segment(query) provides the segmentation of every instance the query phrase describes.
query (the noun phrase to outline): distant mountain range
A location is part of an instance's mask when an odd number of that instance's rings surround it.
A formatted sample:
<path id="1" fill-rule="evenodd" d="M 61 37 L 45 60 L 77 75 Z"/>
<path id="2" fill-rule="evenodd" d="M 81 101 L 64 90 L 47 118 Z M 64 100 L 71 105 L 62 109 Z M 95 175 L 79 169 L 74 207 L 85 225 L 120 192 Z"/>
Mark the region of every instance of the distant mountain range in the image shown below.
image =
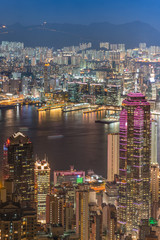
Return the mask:
<path id="1" fill-rule="evenodd" d="M 42 25 L 24 26 L 18 23 L 10 26 L 6 26 L 6 28 L 0 27 L 0 41 L 17 41 L 24 42 L 25 46 L 29 47 L 44 46 L 57 48 L 61 48 L 65 46 L 79 45 L 79 43 L 92 42 L 94 48 L 98 48 L 101 41 L 107 41 L 111 43 L 125 43 L 127 48 L 132 48 L 137 47 L 140 42 L 146 42 L 148 46 L 153 45 L 160 45 L 160 32 L 148 24 L 137 21 L 129 23 L 116 25 L 107 22 L 101 23 L 93 23 L 89 25 L 71 24 L 64 24 L 52 23 L 54 24 L 47 23 Z"/>

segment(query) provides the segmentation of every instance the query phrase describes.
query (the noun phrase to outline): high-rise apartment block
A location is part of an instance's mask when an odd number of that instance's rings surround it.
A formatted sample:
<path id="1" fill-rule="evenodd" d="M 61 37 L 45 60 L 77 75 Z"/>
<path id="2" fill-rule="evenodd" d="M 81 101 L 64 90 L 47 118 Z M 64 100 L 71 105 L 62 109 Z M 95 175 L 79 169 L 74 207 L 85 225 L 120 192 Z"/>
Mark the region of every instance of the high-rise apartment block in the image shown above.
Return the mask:
<path id="1" fill-rule="evenodd" d="M 100 48 L 104 48 L 109 49 L 109 42 L 100 42 Z"/>
<path id="2" fill-rule="evenodd" d="M 119 134 L 117 133 L 113 134 L 108 134 L 108 138 L 107 145 L 108 145 L 107 152 L 107 181 L 111 181 L 110 182 L 114 181 L 114 176 L 119 174 Z"/>

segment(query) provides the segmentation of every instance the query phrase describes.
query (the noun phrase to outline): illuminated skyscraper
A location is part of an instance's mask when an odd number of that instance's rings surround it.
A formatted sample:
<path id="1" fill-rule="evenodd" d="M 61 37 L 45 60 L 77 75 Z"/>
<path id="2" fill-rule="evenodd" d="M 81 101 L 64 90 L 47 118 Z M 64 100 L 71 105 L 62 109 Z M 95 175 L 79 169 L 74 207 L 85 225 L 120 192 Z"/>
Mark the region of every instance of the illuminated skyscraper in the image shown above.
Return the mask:
<path id="1" fill-rule="evenodd" d="M 116 134 L 108 134 L 108 141 L 107 158 L 107 181 L 114 181 L 114 175 L 117 174 L 118 176 L 119 166 L 119 134 L 115 133 Z"/>
<path id="2" fill-rule="evenodd" d="M 4 177 L 4 179 L 8 178 L 13 181 L 14 187 L 14 192 L 18 197 L 22 204 L 22 206 L 29 205 L 34 205 L 34 169 L 33 148 L 32 144 L 29 139 L 29 138 L 20 132 L 16 132 L 18 133 L 15 133 L 8 139 L 4 145 L 4 154 L 3 163 L 4 161 L 3 167 L 5 167 L 5 171 L 3 171 Z"/>
<path id="3" fill-rule="evenodd" d="M 150 105 L 146 100 L 144 95 L 140 93 L 131 93 L 127 95 L 127 99 L 122 102 L 123 109 L 120 114 L 120 155 L 119 178 L 119 204 L 118 219 L 121 226 L 122 231 L 128 234 L 136 234 L 140 225 L 141 219 L 149 219 L 150 215 L 150 205 L 151 201 L 150 188 L 150 169 L 151 147 L 151 133 L 150 126 L 151 128 L 150 113 Z"/>
<path id="4" fill-rule="evenodd" d="M 35 176 L 35 197 L 37 205 L 37 219 L 39 222 L 46 223 L 46 197 L 50 192 L 50 170 L 49 163 L 45 160 L 41 161 L 36 161 L 35 166 L 34 172 Z"/>

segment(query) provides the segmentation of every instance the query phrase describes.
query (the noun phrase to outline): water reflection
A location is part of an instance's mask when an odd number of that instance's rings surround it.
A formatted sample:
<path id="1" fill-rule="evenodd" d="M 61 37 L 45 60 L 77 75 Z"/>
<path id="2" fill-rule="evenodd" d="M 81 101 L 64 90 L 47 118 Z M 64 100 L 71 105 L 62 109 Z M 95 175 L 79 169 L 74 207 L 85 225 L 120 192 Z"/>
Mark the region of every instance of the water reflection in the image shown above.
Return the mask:
<path id="1" fill-rule="evenodd" d="M 20 116 L 19 110 L 20 106 L 18 104 L 16 107 L 16 116 L 18 120 Z"/>
<path id="2" fill-rule="evenodd" d="M 74 165 L 78 169 L 82 169 L 87 170 L 91 168 L 97 173 L 106 176 L 106 168 L 107 156 L 106 152 L 107 142 L 107 132 L 117 132 L 118 124 L 106 125 L 108 124 L 95 123 L 95 119 L 104 118 L 105 116 L 105 111 L 99 112 L 98 113 L 94 112 L 89 114 L 83 114 L 83 111 L 63 113 L 60 109 L 54 109 L 50 111 L 37 111 L 37 108 L 33 106 L 23 106 L 19 108 L 19 114 L 16 109 L 4 110 L 2 114 L 2 119 L 0 129 L 2 137 L 1 140 L 1 153 L 2 151 L 2 145 L 5 139 L 7 138 L 16 131 L 24 131 L 24 134 L 28 135 L 33 143 L 34 147 L 34 153 L 39 155 L 38 156 L 43 159 L 45 153 L 48 157 L 52 170 L 57 169 L 68 169 L 70 165 Z M 60 137 L 54 137 L 56 136 L 62 136 Z"/>
<path id="3" fill-rule="evenodd" d="M 107 124 L 95 123 L 95 119 L 105 118 L 105 111 L 99 112 L 98 113 L 94 112 L 87 114 L 83 114 L 83 111 L 72 112 L 64 113 L 59 109 L 48 111 L 44 111 L 38 112 L 36 107 L 32 106 L 21 106 L 18 113 L 16 109 L 0 110 L 0 128 L 1 136 L 0 140 L 1 154 L 0 158 L 2 159 L 2 145 L 7 138 L 16 131 L 24 131 L 24 134 L 28 135 L 33 143 L 34 147 L 34 153 L 39 155 L 38 156 L 43 159 L 45 153 L 49 160 L 52 170 L 57 169 L 68 169 L 70 165 L 74 165 L 78 170 L 82 169 L 87 170 L 91 168 L 97 173 L 106 176 L 107 152 L 107 134 L 117 132 L 119 131 L 119 123 Z M 160 116 L 153 116 L 157 119 L 158 127 L 158 146 L 160 139 L 159 127 L 160 125 Z M 160 148 L 158 148 L 158 159 L 160 154 Z M 64 136 L 62 137 L 52 137 L 53 136 Z"/>

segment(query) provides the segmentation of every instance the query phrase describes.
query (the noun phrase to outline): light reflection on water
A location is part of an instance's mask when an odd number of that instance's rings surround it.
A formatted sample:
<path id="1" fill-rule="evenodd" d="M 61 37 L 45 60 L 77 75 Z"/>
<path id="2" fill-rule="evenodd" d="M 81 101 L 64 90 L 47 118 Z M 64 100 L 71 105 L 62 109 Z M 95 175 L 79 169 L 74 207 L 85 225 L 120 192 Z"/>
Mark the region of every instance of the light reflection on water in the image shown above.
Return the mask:
<path id="1" fill-rule="evenodd" d="M 83 114 L 83 111 L 72 112 L 64 113 L 59 109 L 48 111 L 44 111 L 38 112 L 34 106 L 21 106 L 17 109 L 0 110 L 0 125 L 1 137 L 0 141 L 1 151 L 1 158 L 2 156 L 2 146 L 5 140 L 16 131 L 24 131 L 24 134 L 28 135 L 33 143 L 34 147 L 34 153 L 38 155 L 42 159 L 46 153 L 48 157 L 52 170 L 57 169 L 68 169 L 70 165 L 74 165 L 78 169 L 85 169 L 83 170 L 93 169 L 98 174 L 106 176 L 107 152 L 107 133 L 118 132 L 119 127 L 118 123 L 107 125 L 108 124 L 95 123 L 95 119 L 104 118 L 105 116 L 105 112 L 101 112 L 88 114 Z M 56 137 L 58 136 L 64 136 L 62 137 Z"/>

